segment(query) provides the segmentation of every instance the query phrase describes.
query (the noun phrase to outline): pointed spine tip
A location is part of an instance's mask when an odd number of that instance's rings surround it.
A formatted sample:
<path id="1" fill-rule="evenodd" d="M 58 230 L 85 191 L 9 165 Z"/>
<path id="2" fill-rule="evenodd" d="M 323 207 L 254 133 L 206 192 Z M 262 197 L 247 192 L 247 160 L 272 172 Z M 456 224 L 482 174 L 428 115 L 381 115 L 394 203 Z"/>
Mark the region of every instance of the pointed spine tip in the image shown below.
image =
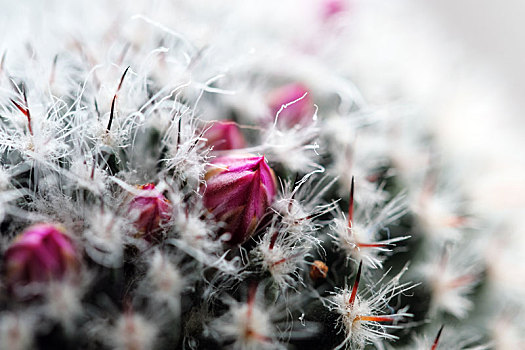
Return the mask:
<path id="1" fill-rule="evenodd" d="M 31 120 L 31 116 L 28 103 L 26 92 L 24 85 L 22 85 L 22 89 L 20 93 L 22 94 L 24 105 L 17 103 L 15 100 L 11 99 L 10 100 L 17 108 L 17 109 L 25 115 L 28 121 L 28 129 L 30 134 L 33 135 L 32 125 Z"/>
<path id="2" fill-rule="evenodd" d="M 110 113 L 110 116 L 106 130 L 109 132 L 111 130 L 112 122 L 114 118 L 114 110 L 116 101 L 118 97 L 118 93 L 119 93 L 123 83 L 125 77 L 127 73 L 130 68 L 130 66 L 128 66 L 125 70 L 121 78 L 117 89 L 112 101 Z"/>
<path id="3" fill-rule="evenodd" d="M 352 176 L 351 183 L 350 193 L 349 200 L 348 219 L 348 224 L 350 228 L 352 227 L 354 210 L 354 176 Z"/>
<path id="4" fill-rule="evenodd" d="M 434 341 L 432 346 L 430 350 L 436 350 L 439 343 L 440 338 L 444 327 L 444 325 L 442 325 L 439 330 Z"/>
<path id="5" fill-rule="evenodd" d="M 360 280 L 361 276 L 362 268 L 362 260 L 359 265 L 356 277 L 354 283 L 349 301 L 350 306 L 352 306 L 354 303 L 356 296 Z"/>

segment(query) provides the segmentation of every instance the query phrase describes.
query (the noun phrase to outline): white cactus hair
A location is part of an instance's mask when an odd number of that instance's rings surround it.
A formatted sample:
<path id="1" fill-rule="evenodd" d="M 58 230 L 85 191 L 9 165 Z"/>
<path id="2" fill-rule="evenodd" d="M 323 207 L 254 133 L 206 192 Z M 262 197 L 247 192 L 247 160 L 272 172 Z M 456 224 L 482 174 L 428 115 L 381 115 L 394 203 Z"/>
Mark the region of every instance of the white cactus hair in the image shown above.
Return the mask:
<path id="1" fill-rule="evenodd" d="M 257 246 L 252 252 L 254 262 L 264 271 L 268 271 L 282 291 L 303 283 L 303 272 L 313 259 L 309 252 L 313 250 L 322 251 L 321 239 L 317 233 L 323 225 L 319 218 L 333 211 L 336 206 L 335 202 L 325 203 L 322 197 L 336 181 L 336 179 L 329 180 L 321 175 L 319 170 L 307 174 L 295 184 L 291 181 L 286 181 L 281 184 L 281 192 L 273 205 L 273 209 L 277 215 L 258 242 Z"/>
<path id="2" fill-rule="evenodd" d="M 142 350 L 151 349 L 155 343 L 157 330 L 154 324 L 150 320 L 146 319 L 141 315 L 129 312 L 124 314 L 118 319 L 114 328 L 114 333 L 110 339 L 113 339 L 114 348 L 121 350 L 138 349 Z"/>
<path id="3" fill-rule="evenodd" d="M 288 303 L 282 298 L 278 298 L 268 305 L 264 303 L 266 290 L 265 286 L 252 284 L 248 291 L 244 301 L 238 301 L 228 297 L 224 298 L 223 302 L 228 305 L 228 311 L 220 317 L 212 321 L 209 325 L 208 331 L 211 333 L 217 333 L 217 338 L 229 344 L 228 347 L 234 349 L 286 349 L 287 347 L 284 341 L 294 337 L 299 338 L 310 332 L 303 330 L 303 327 L 297 328 L 291 319 L 291 312 L 288 305 L 299 308 L 300 301 L 294 305 Z"/>
<path id="4" fill-rule="evenodd" d="M 163 254 L 159 251 L 155 251 L 150 258 L 147 275 L 142 284 L 142 293 L 153 301 L 155 307 L 167 307 L 173 313 L 177 315 L 180 311 L 181 294 L 186 286 L 187 280 L 184 279 L 182 271 L 171 261 L 169 256 Z"/>
<path id="5" fill-rule="evenodd" d="M 382 207 L 370 206 L 358 207 L 355 211 L 352 209 L 352 218 L 347 218 L 339 209 L 338 216 L 333 221 L 330 227 L 331 231 L 329 235 L 344 253 L 348 260 L 359 261 L 363 261 L 363 267 L 372 269 L 382 268 L 385 255 L 391 253 L 397 242 L 403 241 L 409 239 L 410 235 L 406 235 L 390 238 L 389 235 L 388 226 L 400 219 L 407 211 L 406 194 L 400 193 Z M 383 232 L 387 232 L 387 238 L 380 237 Z M 353 206 L 353 198 L 351 198 L 351 206 Z M 353 187 L 352 185 L 351 196 L 353 196 Z"/>
<path id="6" fill-rule="evenodd" d="M 442 326 L 438 329 L 434 329 L 425 334 L 414 336 L 410 344 L 402 348 L 407 350 L 412 349 L 426 349 L 439 348 L 455 350 L 487 350 L 491 348 L 491 344 L 480 344 L 481 336 L 474 331 L 465 330 L 457 331 L 446 329 Z"/>
<path id="7" fill-rule="evenodd" d="M 34 315 L 28 314 L 18 314 L 3 312 L 0 316 L 0 343 L 3 348 L 21 350 L 27 349 L 32 347 L 34 343 L 33 337 L 36 319 L 35 319 Z"/>
<path id="8" fill-rule="evenodd" d="M 431 291 L 431 299 L 430 314 L 435 316 L 438 311 L 443 311 L 453 315 L 458 318 L 464 318 L 473 307 L 473 303 L 468 296 L 480 281 L 480 275 L 483 266 L 480 259 L 467 249 L 467 245 L 473 242 L 462 244 L 446 245 L 440 250 L 436 249 L 434 253 L 429 255 L 429 260 L 421 263 L 418 267 L 416 272 L 420 277 L 429 287 Z"/>
<path id="9" fill-rule="evenodd" d="M 409 282 L 401 283 L 400 278 L 408 270 L 406 266 L 395 276 L 389 281 L 381 285 L 388 272 L 378 281 L 367 286 L 364 291 L 359 292 L 358 288 L 362 265 L 360 264 L 353 288 L 339 289 L 332 293 L 332 296 L 324 300 L 330 309 L 340 315 L 338 321 L 339 329 L 344 335 L 344 340 L 336 349 L 349 348 L 363 349 L 368 344 L 373 344 L 377 346 L 384 340 L 396 340 L 396 336 L 389 333 L 390 329 L 402 328 L 403 324 L 397 323 L 413 316 L 409 311 L 407 306 L 393 312 L 390 305 L 392 300 L 414 288 L 416 286 Z M 383 324 L 384 320 L 389 320 L 393 324 Z"/>
<path id="10" fill-rule="evenodd" d="M 288 235 L 292 235 L 296 239 L 304 241 L 310 241 L 315 244 L 319 242 L 314 233 L 322 227 L 322 223 L 319 223 L 317 219 L 335 210 L 336 206 L 336 202 L 328 202 L 324 201 L 323 197 L 331 188 L 338 179 L 330 179 L 326 176 L 322 176 L 325 170 L 316 170 L 307 174 L 300 180 L 295 183 L 288 181 L 281 183 L 281 191 L 278 196 L 273 205 L 273 209 L 281 219 L 281 224 Z"/>
<path id="11" fill-rule="evenodd" d="M 65 347 L 95 349 L 366 349 L 525 349 L 525 331 L 521 321 L 525 308 L 525 265 L 522 261 L 523 240 L 523 186 L 515 176 L 525 172 L 517 151 L 521 134 L 508 129 L 509 140 L 494 140 L 484 149 L 471 138 L 492 123 L 477 116 L 481 104 L 498 117 L 497 84 L 460 70 L 473 62 L 455 54 L 455 46 L 443 43 L 423 11 L 408 1 L 328 0 L 269 0 L 255 3 L 238 0 L 74 1 L 6 2 L 0 17 L 0 349 L 49 348 L 63 343 Z M 264 170 L 221 168 L 221 181 L 212 192 L 215 157 L 264 156 Z M 221 149 L 208 133 L 215 122 L 233 124 L 240 149 Z M 37 223 L 61 225 L 56 242 L 44 238 L 25 243 L 26 229 Z M 301 85 L 302 96 L 276 107 L 270 97 L 293 84 Z M 297 121 L 282 120 L 298 109 Z M 505 169 L 503 181 L 494 169 Z M 217 208 L 227 208 L 226 214 L 217 215 Z M 479 159 L 496 158 L 493 165 Z"/>
<path id="12" fill-rule="evenodd" d="M 297 284 L 302 283 L 301 270 L 303 270 L 309 255 L 308 253 L 311 247 L 303 242 L 296 240 L 294 236 L 290 235 L 286 235 L 285 231 L 271 226 L 264 234 L 257 246 L 252 252 L 254 263 L 260 266 L 263 271 L 268 271 L 274 280 L 284 292 L 288 288 L 292 288 Z"/>

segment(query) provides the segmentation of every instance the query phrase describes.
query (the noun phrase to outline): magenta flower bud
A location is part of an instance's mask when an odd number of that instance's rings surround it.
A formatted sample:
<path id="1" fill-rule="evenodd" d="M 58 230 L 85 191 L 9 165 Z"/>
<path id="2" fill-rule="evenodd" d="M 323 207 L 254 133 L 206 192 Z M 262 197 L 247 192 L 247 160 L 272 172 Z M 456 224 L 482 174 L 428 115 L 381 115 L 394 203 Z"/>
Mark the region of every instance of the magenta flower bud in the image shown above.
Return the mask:
<path id="1" fill-rule="evenodd" d="M 213 150 L 217 151 L 237 149 L 244 148 L 246 144 L 244 137 L 235 123 L 231 121 L 220 121 L 215 123 L 204 133 L 203 137 L 207 139 L 206 144 L 209 146 L 213 146 Z"/>
<path id="2" fill-rule="evenodd" d="M 129 205 L 130 216 L 134 219 L 134 226 L 138 232 L 137 236 L 142 237 L 149 241 L 156 239 L 161 231 L 161 226 L 169 221 L 171 217 L 171 204 L 167 198 L 157 189 L 152 183 L 139 186 L 140 194 L 136 195 L 131 201 Z"/>
<path id="3" fill-rule="evenodd" d="M 328 20 L 334 17 L 347 10 L 347 5 L 345 1 L 343 0 L 324 0 L 322 6 L 323 15 L 323 19 Z"/>
<path id="4" fill-rule="evenodd" d="M 214 160 L 206 175 L 206 185 L 203 196 L 204 204 L 215 216 L 219 220 L 226 224 L 222 233 L 229 233 L 232 237 L 227 241 L 232 244 L 239 244 L 245 242 L 253 233 L 272 203 L 276 193 L 276 179 L 273 171 L 266 163 L 264 157 L 251 156 L 247 157 L 231 156 L 224 156 Z"/>
<path id="5" fill-rule="evenodd" d="M 281 87 L 272 91 L 269 96 L 269 106 L 273 119 L 275 117 L 282 106 L 290 103 L 296 101 L 295 103 L 289 105 L 280 112 L 278 120 L 278 125 L 288 128 L 291 128 L 295 125 L 306 125 L 312 122 L 315 111 L 314 105 L 309 92 L 305 86 L 299 83 L 293 83 Z"/>
<path id="6" fill-rule="evenodd" d="M 34 283 L 40 283 L 63 279 L 68 274 L 78 271 L 79 267 L 79 262 L 76 251 L 70 238 L 66 235 L 63 227 L 58 225 L 48 224 L 38 224 L 29 227 L 20 235 L 16 238 L 6 252 L 4 257 L 6 269 L 6 279 L 8 290 L 17 293 L 17 289 Z"/>

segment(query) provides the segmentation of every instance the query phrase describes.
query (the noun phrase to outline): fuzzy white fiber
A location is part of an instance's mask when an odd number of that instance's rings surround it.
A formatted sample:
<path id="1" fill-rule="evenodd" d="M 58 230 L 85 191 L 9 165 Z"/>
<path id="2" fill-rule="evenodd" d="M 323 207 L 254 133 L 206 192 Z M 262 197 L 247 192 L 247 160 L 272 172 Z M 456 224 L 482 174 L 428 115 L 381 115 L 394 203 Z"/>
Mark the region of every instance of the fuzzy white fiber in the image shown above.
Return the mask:
<path id="1" fill-rule="evenodd" d="M 63 342 L 65 347 L 132 349 L 286 349 L 290 348 L 385 349 L 518 349 L 524 347 L 525 278 L 523 220 L 525 212 L 525 164 L 522 135 L 513 125 L 515 112 L 499 80 L 489 74 L 446 35 L 432 14 L 414 1 L 346 0 L 113 0 L 0 0 L 0 255 L 0 349 L 27 349 Z M 74 276 L 45 285 L 49 270 L 36 277 L 33 270 L 26 272 L 46 292 L 29 299 L 16 296 L 11 289 L 9 252 L 24 229 L 37 222 L 60 223 L 77 252 Z M 208 167 L 216 156 L 264 155 L 275 176 L 275 197 L 267 194 L 262 182 L 220 221 L 206 205 L 207 182 L 213 174 Z M 228 222 L 255 202 L 262 192 L 270 202 L 264 213 L 249 219 L 254 236 L 237 245 L 229 245 Z M 215 150 L 206 133 L 218 121 L 230 119 L 246 143 L 237 150 Z M 309 91 L 283 103 L 275 114 L 268 99 L 279 87 L 295 83 L 305 85 Z M 129 213 L 130 203 L 147 183 L 157 188 L 142 200 L 161 201 Z M 306 116 L 292 126 L 280 121 L 295 108 L 311 101 Z M 56 258 L 54 247 L 39 267 Z M 322 277 L 312 268 L 326 264 Z M 138 228 L 137 221 L 147 221 L 145 228 Z"/>

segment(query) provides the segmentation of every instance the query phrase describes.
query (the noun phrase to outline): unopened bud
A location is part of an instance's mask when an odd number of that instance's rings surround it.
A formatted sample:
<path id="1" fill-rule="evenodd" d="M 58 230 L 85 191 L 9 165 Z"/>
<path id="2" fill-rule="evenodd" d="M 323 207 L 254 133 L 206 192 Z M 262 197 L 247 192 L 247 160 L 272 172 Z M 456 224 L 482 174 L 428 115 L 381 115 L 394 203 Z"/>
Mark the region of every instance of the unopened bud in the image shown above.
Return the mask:
<path id="1" fill-rule="evenodd" d="M 244 137 L 238 127 L 234 122 L 230 121 L 220 121 L 215 123 L 204 133 L 203 137 L 207 139 L 206 144 L 209 146 L 213 146 L 213 150 L 217 151 L 230 150 L 244 148 L 246 144 Z"/>
<path id="2" fill-rule="evenodd" d="M 5 253 L 5 257 L 7 285 L 8 289 L 16 293 L 18 289 L 34 283 L 40 283 L 63 279 L 67 275 L 79 269 L 79 262 L 76 251 L 70 238 L 66 235 L 63 227 L 58 225 L 48 224 L 37 224 L 26 229 L 22 234 L 17 237 Z"/>
<path id="3" fill-rule="evenodd" d="M 204 193 L 204 204 L 215 216 L 219 220 L 226 224 L 223 233 L 230 233 L 229 243 L 234 244 L 242 243 L 252 236 L 256 228 L 274 199 L 276 192 L 276 180 L 273 170 L 267 165 L 263 156 L 238 157 L 230 156 L 216 158 L 211 165 L 206 175 L 207 184 Z"/>
<path id="4" fill-rule="evenodd" d="M 171 204 L 163 194 L 156 188 L 154 184 L 139 185 L 140 193 L 133 198 L 129 205 L 130 214 L 134 221 L 134 226 L 138 232 L 138 236 L 143 237 L 147 240 L 150 241 L 157 238 L 162 229 L 162 225 L 167 223 L 171 217 Z"/>
<path id="5" fill-rule="evenodd" d="M 346 11 L 348 6 L 345 0 L 324 0 L 322 3 L 322 11 L 323 19 L 328 20 Z"/>
<path id="6" fill-rule="evenodd" d="M 315 109 L 309 92 L 305 86 L 299 83 L 292 83 L 273 90 L 270 94 L 269 99 L 269 106 L 273 119 L 281 109 L 278 118 L 278 125 L 288 128 L 292 128 L 296 125 L 306 125 L 312 122 Z"/>

